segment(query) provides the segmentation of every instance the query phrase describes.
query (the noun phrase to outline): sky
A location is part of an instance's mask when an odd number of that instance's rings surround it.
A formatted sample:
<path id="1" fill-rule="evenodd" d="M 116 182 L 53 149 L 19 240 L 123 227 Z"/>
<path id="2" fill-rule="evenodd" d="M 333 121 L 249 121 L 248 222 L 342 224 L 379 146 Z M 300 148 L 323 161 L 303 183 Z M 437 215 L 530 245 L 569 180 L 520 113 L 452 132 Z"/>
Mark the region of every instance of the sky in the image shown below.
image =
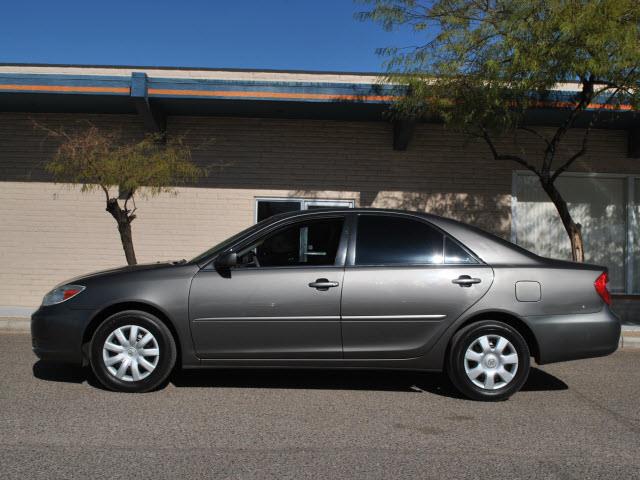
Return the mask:
<path id="1" fill-rule="evenodd" d="M 353 18 L 354 13 L 365 9 L 366 5 L 348 0 L 173 0 L 138 0 L 99 2 L 92 0 L 24 0 L 4 2 L 0 16 L 0 63 L 45 63 L 269 69 L 289 69 L 335 71 L 378 72 L 383 70 L 383 59 L 374 52 L 379 47 L 415 45 L 417 39 L 405 31 L 385 32 L 379 25 L 361 22 Z"/>

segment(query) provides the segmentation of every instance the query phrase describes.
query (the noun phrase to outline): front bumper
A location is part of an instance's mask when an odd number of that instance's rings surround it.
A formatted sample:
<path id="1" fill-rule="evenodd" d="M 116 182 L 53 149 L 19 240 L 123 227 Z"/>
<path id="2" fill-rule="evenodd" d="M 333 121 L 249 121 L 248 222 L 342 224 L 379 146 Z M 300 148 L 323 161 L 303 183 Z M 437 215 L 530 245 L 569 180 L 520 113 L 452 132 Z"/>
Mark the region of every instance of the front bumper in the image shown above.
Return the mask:
<path id="1" fill-rule="evenodd" d="M 73 310 L 63 304 L 39 308 L 31 317 L 32 348 L 37 357 L 42 360 L 81 365 L 83 361 L 82 348 L 82 340 L 84 331 L 90 320 L 90 312 L 86 310 Z"/>
<path id="2" fill-rule="evenodd" d="M 539 351 L 538 363 L 542 364 L 587 358 L 603 356 L 613 353 L 618 347 L 620 338 L 621 328 L 619 319 L 608 307 L 604 307 L 600 312 L 583 314 L 532 316 L 523 318 L 537 339 Z"/>

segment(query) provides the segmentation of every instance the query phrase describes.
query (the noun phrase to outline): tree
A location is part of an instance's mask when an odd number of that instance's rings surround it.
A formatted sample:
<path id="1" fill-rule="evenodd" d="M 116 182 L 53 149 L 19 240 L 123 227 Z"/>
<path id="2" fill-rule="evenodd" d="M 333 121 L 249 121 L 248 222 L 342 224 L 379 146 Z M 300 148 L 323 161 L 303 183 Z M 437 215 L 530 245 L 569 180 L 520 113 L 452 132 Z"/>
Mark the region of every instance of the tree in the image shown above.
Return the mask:
<path id="1" fill-rule="evenodd" d="M 74 133 L 69 133 L 63 130 L 56 130 L 36 124 L 36 127 L 43 129 L 51 136 L 61 140 L 53 159 L 46 164 L 46 170 L 51 173 L 57 182 L 82 184 L 82 191 L 100 190 L 104 192 L 107 212 L 115 219 L 126 259 L 129 266 L 137 263 L 133 242 L 131 224 L 136 217 L 135 197 L 137 194 L 154 196 L 164 192 L 174 193 L 174 186 L 193 181 L 207 173 L 191 161 L 191 150 L 180 138 L 168 140 L 157 134 L 150 134 L 139 140 L 126 141 L 120 133 L 102 130 L 92 125 L 85 129 Z"/>
<path id="2" fill-rule="evenodd" d="M 393 109 L 395 115 L 412 118 L 437 117 L 448 127 L 483 140 L 496 160 L 513 161 L 534 173 L 557 210 L 570 241 L 574 261 L 584 261 L 584 250 L 580 225 L 575 222 L 565 200 L 556 186 L 556 180 L 587 152 L 589 135 L 594 127 L 605 120 L 602 112 L 614 113 L 623 103 L 637 108 L 640 95 L 640 3 L 636 0 L 428 0 L 360 0 L 370 5 L 370 9 L 357 15 L 360 19 L 378 22 L 386 29 L 409 28 L 422 39 L 417 46 L 406 48 L 385 48 L 378 51 L 387 57 L 387 80 L 407 85 L 407 92 Z M 516 153 L 499 151 L 496 139 L 507 134 L 513 134 L 517 146 L 518 132 L 535 137 L 540 143 L 540 150 L 531 155 L 521 148 Z M 553 106 L 563 112 L 562 120 L 551 129 L 539 128 L 527 122 L 527 113 L 542 106 Z M 568 153 L 562 152 L 569 129 L 575 129 L 583 135 L 580 147 Z M 559 84 L 578 83 L 571 98 L 560 98 Z"/>

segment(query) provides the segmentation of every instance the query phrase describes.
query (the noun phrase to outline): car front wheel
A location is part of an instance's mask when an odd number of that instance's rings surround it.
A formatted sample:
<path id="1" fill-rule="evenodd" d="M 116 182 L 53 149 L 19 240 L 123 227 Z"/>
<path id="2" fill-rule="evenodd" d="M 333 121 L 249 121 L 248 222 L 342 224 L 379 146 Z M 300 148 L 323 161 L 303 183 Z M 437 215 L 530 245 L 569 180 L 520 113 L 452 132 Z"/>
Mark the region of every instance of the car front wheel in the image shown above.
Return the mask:
<path id="1" fill-rule="evenodd" d="M 447 372 L 454 386 L 467 397 L 477 400 L 494 401 L 507 399 L 524 385 L 528 376 L 530 367 L 530 352 L 526 342 L 518 331 L 506 323 L 488 320 L 468 325 L 455 334 L 452 339 L 447 362 Z"/>
<path id="2" fill-rule="evenodd" d="M 128 392 L 146 392 L 156 389 L 166 381 L 176 361 L 176 348 L 174 339 L 167 327 L 156 317 L 146 312 L 130 310 L 117 313 L 107 318 L 97 329 L 92 338 L 90 363 L 93 371 L 100 383 L 110 390 Z"/>

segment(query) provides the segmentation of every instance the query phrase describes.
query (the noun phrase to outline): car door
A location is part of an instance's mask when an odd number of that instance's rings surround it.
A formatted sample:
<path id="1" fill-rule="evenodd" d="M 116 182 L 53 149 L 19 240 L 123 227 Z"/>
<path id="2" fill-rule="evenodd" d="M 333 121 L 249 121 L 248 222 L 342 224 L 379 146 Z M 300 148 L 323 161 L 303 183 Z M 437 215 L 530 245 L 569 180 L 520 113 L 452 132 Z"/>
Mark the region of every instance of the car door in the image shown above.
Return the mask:
<path id="1" fill-rule="evenodd" d="M 411 358 L 423 355 L 450 323 L 481 298 L 488 290 L 493 280 L 493 270 L 478 260 L 460 244 L 421 218 L 394 214 L 359 214 L 353 217 L 358 226 L 351 240 L 344 280 L 342 306 L 342 329 L 344 358 Z"/>
<path id="2" fill-rule="evenodd" d="M 194 278 L 190 291 L 189 308 L 192 335 L 197 354 L 203 359 L 220 358 L 341 358 L 340 302 L 346 252 L 346 238 L 343 234 L 345 220 L 343 215 L 334 214 L 290 223 L 269 232 L 246 244 L 232 247 L 237 252 L 238 264 L 225 271 L 211 267 L 202 269 Z"/>

